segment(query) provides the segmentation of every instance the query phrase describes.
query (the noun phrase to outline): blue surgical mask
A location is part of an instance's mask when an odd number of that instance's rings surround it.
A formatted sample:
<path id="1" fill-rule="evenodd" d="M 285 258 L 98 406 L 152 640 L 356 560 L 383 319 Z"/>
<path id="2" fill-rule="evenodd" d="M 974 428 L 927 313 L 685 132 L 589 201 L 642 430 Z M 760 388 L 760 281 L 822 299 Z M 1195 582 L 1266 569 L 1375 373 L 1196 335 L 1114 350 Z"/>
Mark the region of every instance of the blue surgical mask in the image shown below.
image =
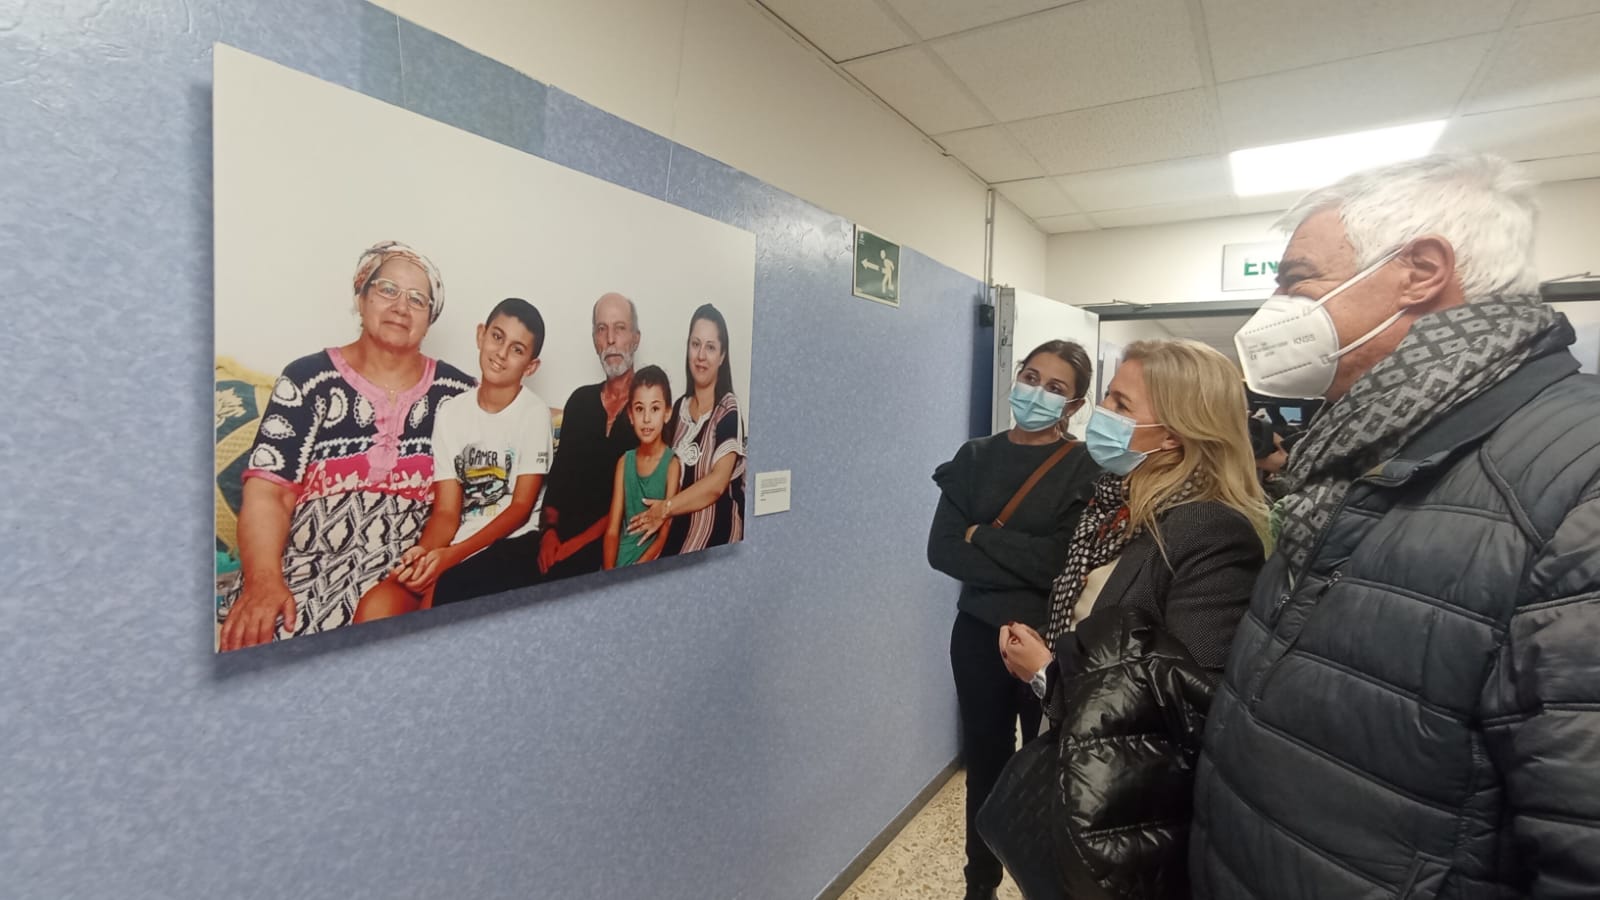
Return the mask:
<path id="1" fill-rule="evenodd" d="M 1060 420 L 1066 404 L 1066 397 L 1049 392 L 1041 385 L 1026 385 L 1019 382 L 1014 385 L 1010 395 L 1011 410 L 1018 427 L 1030 432 L 1044 431 L 1056 425 Z"/>
<path id="2" fill-rule="evenodd" d="M 1107 471 L 1120 476 L 1127 476 L 1147 458 L 1148 453 L 1133 451 L 1129 448 L 1135 429 L 1145 427 L 1163 427 L 1159 425 L 1138 425 L 1132 419 L 1102 407 L 1096 407 L 1086 428 L 1085 441 L 1086 448 L 1097 465 Z"/>

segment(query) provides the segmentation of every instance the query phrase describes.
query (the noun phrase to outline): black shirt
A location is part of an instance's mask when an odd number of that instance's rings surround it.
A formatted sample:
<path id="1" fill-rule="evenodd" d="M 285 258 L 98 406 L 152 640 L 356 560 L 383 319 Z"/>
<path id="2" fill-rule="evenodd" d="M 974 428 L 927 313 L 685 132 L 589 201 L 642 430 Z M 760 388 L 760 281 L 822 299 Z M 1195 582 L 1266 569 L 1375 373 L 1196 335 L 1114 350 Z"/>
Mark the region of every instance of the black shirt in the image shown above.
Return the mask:
<path id="1" fill-rule="evenodd" d="M 572 393 L 564 408 L 557 450 L 547 478 L 545 506 L 557 510 L 556 530 L 561 540 L 570 540 L 609 514 L 617 462 L 629 450 L 638 447 L 638 440 L 624 408 L 611 423 L 609 435 L 607 431 L 607 415 L 601 399 L 601 384 L 581 386 Z"/>
<path id="2" fill-rule="evenodd" d="M 1003 529 L 990 524 L 1034 471 L 1060 447 L 1060 442 L 1037 446 L 1014 444 L 1004 432 L 964 443 L 953 460 L 940 466 L 933 475 L 942 492 L 929 536 L 928 557 L 931 566 L 963 582 L 958 608 L 996 627 L 1018 621 L 1042 631 L 1047 615 L 1047 596 L 1051 585 L 1064 566 L 1067 547 L 1099 471 L 1082 444 L 1070 451 L 1029 493 Z M 970 544 L 963 538 L 968 527 L 979 525 Z"/>

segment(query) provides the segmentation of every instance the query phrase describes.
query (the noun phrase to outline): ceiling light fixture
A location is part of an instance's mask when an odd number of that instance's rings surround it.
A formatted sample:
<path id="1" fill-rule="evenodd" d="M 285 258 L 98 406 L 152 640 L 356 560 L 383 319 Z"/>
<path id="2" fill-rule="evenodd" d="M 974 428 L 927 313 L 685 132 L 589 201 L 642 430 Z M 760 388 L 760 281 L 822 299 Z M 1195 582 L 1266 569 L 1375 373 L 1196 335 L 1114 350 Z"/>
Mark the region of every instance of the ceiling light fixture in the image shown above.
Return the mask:
<path id="1" fill-rule="evenodd" d="M 1229 154 L 1234 194 L 1242 197 L 1311 190 L 1331 184 L 1352 173 L 1376 166 L 1424 156 L 1432 150 L 1447 125 L 1445 119 L 1236 151 Z"/>

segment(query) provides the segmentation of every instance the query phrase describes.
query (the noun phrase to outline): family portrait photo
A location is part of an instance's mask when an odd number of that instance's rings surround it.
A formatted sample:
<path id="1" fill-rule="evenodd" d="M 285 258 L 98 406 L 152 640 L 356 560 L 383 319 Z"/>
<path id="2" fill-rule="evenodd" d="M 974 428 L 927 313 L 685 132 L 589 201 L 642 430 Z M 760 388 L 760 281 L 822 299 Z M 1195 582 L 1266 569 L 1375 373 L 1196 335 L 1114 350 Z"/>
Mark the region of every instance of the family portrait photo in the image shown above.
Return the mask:
<path id="1" fill-rule="evenodd" d="M 745 533 L 755 238 L 746 232 L 224 46 L 217 46 L 215 82 L 216 650 L 229 651 L 743 541 Z"/>

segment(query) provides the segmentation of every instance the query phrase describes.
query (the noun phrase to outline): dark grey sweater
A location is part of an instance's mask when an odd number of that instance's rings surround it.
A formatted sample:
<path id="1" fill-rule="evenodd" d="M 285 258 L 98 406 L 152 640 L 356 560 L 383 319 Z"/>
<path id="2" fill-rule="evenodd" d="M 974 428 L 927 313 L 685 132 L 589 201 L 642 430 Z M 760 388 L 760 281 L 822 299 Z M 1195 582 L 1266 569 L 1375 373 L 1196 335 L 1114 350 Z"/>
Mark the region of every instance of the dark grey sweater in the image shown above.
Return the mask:
<path id="1" fill-rule="evenodd" d="M 1058 448 L 1059 442 L 1041 446 L 1016 445 L 1003 433 L 966 442 L 951 461 L 940 465 L 933 475 L 942 492 L 928 538 L 929 565 L 963 583 L 958 608 L 996 627 L 1018 621 L 1039 629 L 1044 628 L 1049 586 L 1062 569 L 1069 541 L 1099 471 L 1081 444 L 1068 453 L 1029 494 L 1003 529 L 990 526 L 1023 482 Z M 970 544 L 963 538 L 968 526 L 979 525 Z"/>

